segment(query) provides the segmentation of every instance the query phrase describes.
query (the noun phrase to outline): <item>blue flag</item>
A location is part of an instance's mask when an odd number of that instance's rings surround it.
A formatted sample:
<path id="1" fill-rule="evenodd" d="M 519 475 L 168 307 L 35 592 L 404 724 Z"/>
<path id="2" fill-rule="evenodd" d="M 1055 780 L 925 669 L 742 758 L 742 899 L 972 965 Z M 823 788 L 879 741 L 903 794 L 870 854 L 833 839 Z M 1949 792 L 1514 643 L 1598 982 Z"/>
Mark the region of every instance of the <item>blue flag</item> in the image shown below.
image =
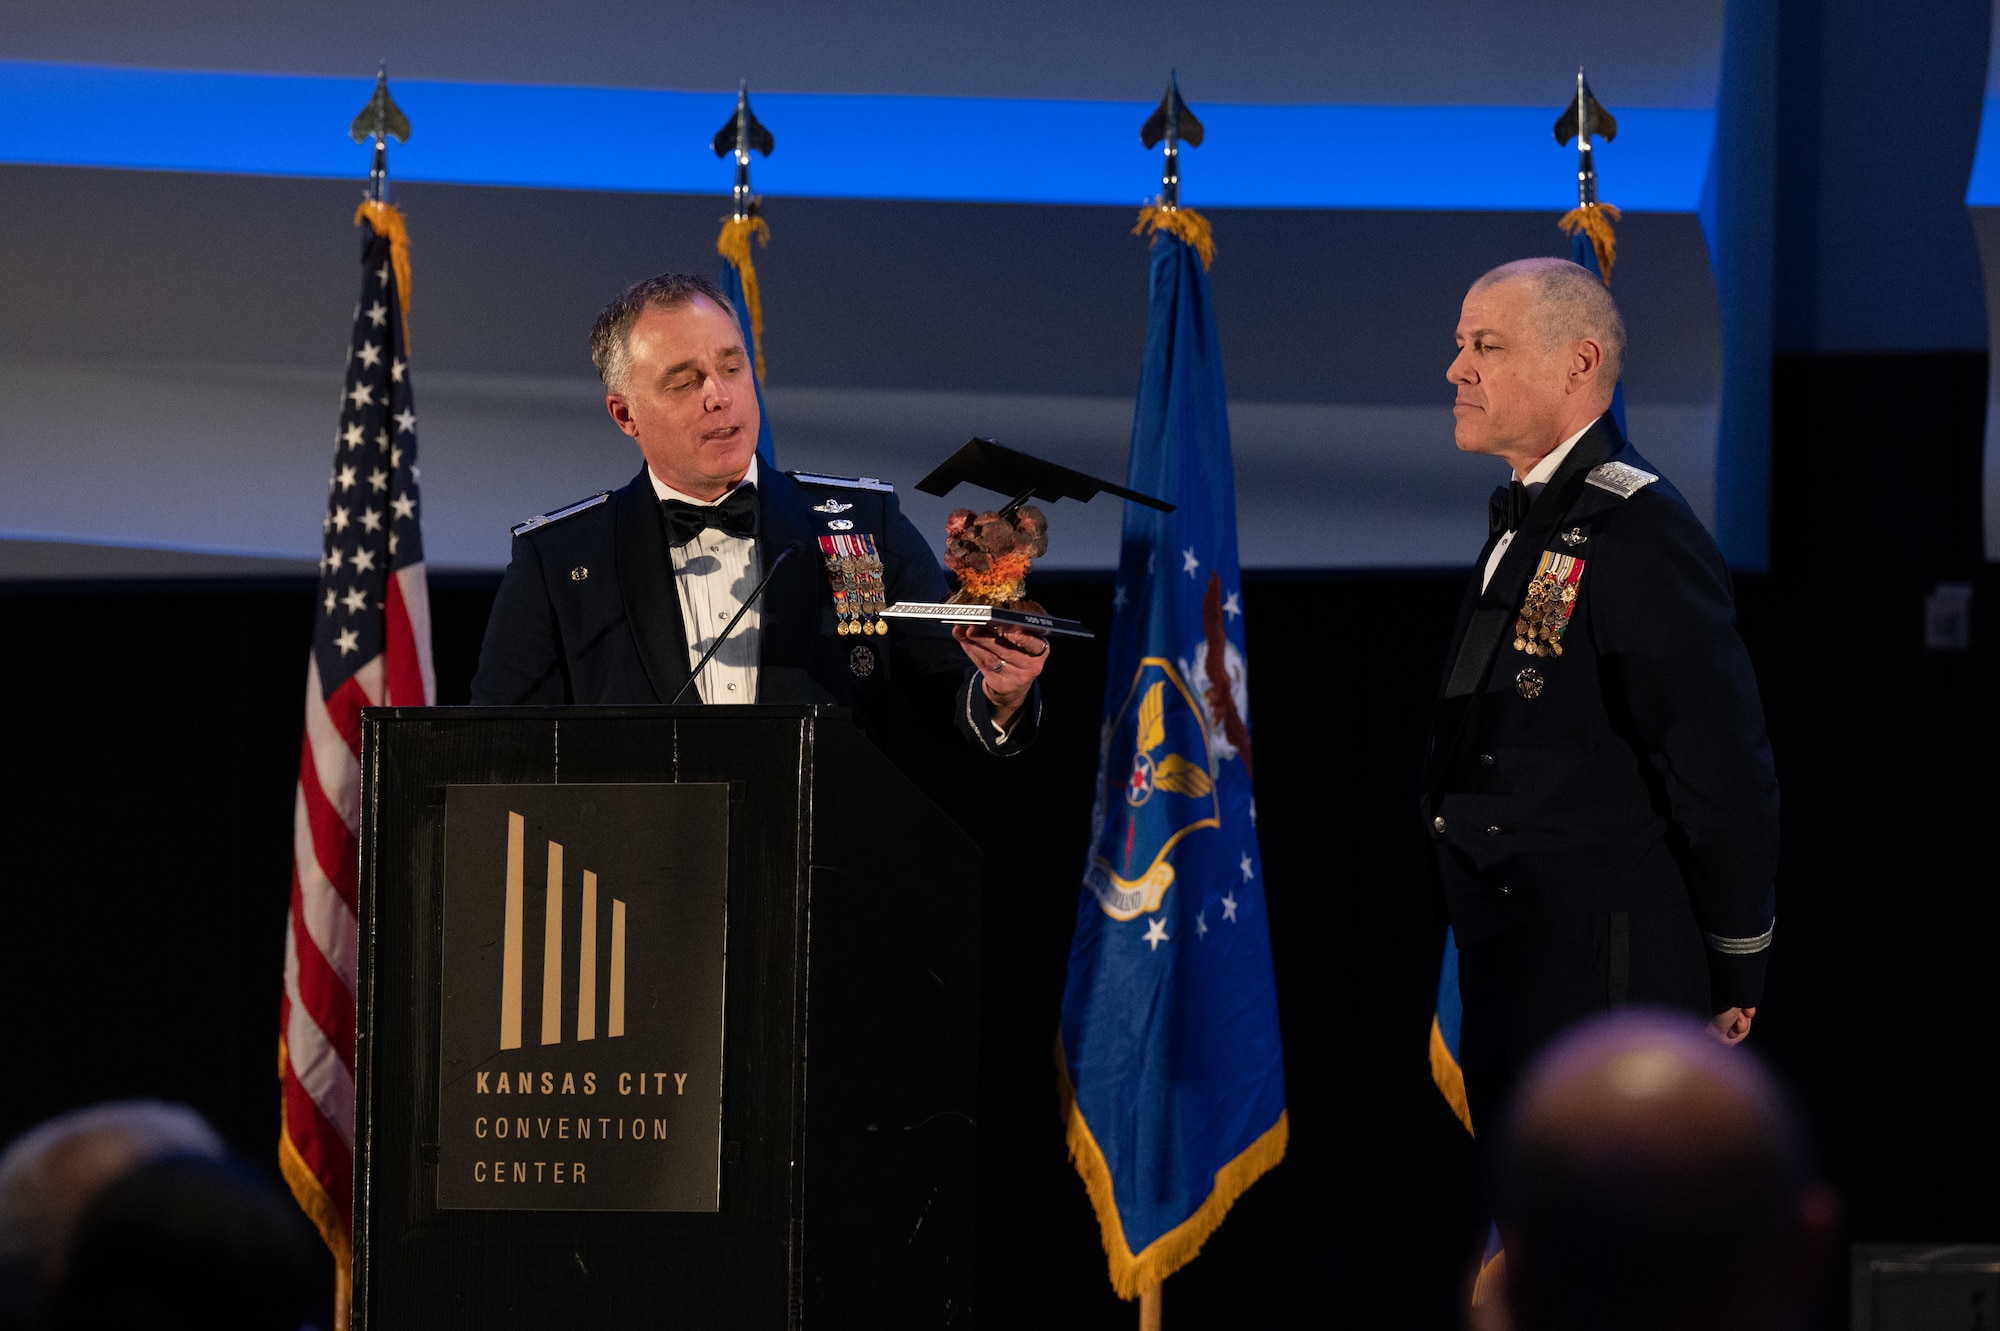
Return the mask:
<path id="1" fill-rule="evenodd" d="M 1571 235 L 1571 260 L 1584 267 L 1604 281 L 1605 275 L 1591 237 L 1581 229 Z M 1625 406 L 1621 381 L 1614 389 L 1611 410 L 1622 437 L 1630 437 L 1626 425 Z"/>
<path id="2" fill-rule="evenodd" d="M 1473 1130 L 1460 1058 L 1460 1045 L 1463 1011 L 1458 979 L 1458 953 L 1453 932 L 1448 926 L 1444 938 L 1444 948 L 1430 1040 L 1429 1058 L 1433 1080 L 1451 1108 L 1468 1132 Z"/>
<path id="3" fill-rule="evenodd" d="M 749 351 L 755 371 L 753 379 L 760 415 L 757 450 L 760 463 L 766 467 L 776 467 L 775 451 L 771 423 L 762 392 L 762 358 L 761 349 L 752 327 L 743 281 L 735 265 L 725 259 L 722 265 L 719 286 L 735 307 L 745 346 Z"/>
<path id="4" fill-rule="evenodd" d="M 1277 1010 L 1251 780 L 1252 764 L 1231 452 L 1221 360 L 1204 265 L 1196 250 L 1165 227 L 1206 232 L 1199 217 L 1180 209 L 1153 240 L 1148 336 L 1127 473 L 1128 486 L 1178 505 L 1172 514 L 1125 504 L 1092 835 L 1062 1007 L 1060 1058 L 1070 1152 L 1096 1208 L 1116 1293 L 1132 1299 L 1192 1259 L 1235 1200 L 1285 1153 L 1288 1127 Z"/>

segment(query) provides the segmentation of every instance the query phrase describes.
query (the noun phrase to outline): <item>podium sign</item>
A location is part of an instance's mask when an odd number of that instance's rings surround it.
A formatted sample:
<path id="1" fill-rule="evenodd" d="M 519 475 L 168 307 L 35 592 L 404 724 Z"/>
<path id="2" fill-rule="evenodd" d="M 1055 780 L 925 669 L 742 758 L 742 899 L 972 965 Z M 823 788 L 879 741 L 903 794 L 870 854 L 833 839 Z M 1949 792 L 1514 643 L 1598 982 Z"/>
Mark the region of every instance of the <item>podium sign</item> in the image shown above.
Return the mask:
<path id="1" fill-rule="evenodd" d="M 949 1331 L 977 1324 L 975 1232 L 979 851 L 838 709 L 812 706 L 690 706 L 365 709 L 363 717 L 355 1120 L 353 1331 L 811 1331 L 834 1326 Z"/>
<path id="2" fill-rule="evenodd" d="M 437 1204 L 442 1209 L 713 1211 L 719 1208 L 727 881 L 727 785 L 453 785 L 446 788 L 441 976 Z"/>

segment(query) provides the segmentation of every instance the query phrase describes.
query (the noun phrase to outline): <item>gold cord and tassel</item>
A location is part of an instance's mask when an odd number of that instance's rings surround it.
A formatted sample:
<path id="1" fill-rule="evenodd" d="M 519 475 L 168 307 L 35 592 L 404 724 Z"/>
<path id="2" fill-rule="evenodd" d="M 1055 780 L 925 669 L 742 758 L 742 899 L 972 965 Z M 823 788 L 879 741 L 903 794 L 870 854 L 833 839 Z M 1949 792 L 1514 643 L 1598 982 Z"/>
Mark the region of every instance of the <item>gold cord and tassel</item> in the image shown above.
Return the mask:
<path id="1" fill-rule="evenodd" d="M 366 221 L 377 234 L 389 240 L 391 263 L 396 282 L 406 344 L 408 339 L 408 318 L 411 300 L 411 276 L 406 218 L 395 206 L 373 200 L 364 200 L 358 207 L 353 220 L 357 226 Z"/>
<path id="2" fill-rule="evenodd" d="M 758 280 L 752 259 L 750 239 L 754 233 L 761 245 L 768 246 L 770 230 L 765 218 L 753 216 L 725 218 L 717 244 L 718 253 L 737 270 L 742 282 L 752 337 L 756 345 L 756 370 L 760 384 L 764 381 L 765 369 L 763 350 L 764 327 Z"/>
<path id="3" fill-rule="evenodd" d="M 1615 257 L 1615 232 L 1612 224 L 1623 217 L 1618 207 L 1608 204 L 1594 203 L 1579 206 L 1564 215 L 1557 224 L 1564 233 L 1573 237 L 1580 231 L 1588 236 L 1596 254 L 1605 286 L 1609 288 Z"/>
<path id="4" fill-rule="evenodd" d="M 1209 221 L 1191 208 L 1170 208 L 1155 204 L 1142 208 L 1132 235 L 1149 235 L 1163 231 L 1173 235 L 1194 249 L 1200 257 L 1206 271 L 1212 264 L 1215 252 L 1215 246 Z"/>

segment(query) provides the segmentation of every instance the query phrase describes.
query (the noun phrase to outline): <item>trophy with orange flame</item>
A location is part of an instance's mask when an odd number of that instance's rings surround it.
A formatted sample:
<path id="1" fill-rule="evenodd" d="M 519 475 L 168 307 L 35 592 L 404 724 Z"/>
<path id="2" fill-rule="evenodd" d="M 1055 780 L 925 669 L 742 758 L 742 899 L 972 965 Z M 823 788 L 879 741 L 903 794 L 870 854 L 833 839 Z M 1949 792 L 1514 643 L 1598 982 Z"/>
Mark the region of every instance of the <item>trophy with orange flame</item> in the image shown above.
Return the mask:
<path id="1" fill-rule="evenodd" d="M 942 497 L 964 482 L 1012 497 L 995 510 L 958 509 L 947 517 L 944 565 L 959 581 L 959 589 L 944 603 L 900 603 L 881 612 L 885 617 L 1014 626 L 1046 635 L 1093 636 L 1081 622 L 1054 617 L 1027 596 L 1026 579 L 1034 561 L 1048 550 L 1048 520 L 1042 509 L 1028 501 L 1071 498 L 1086 502 L 1098 493 L 1108 493 L 1169 512 L 1173 505 L 981 438 L 974 438 L 917 484 L 917 490 Z"/>

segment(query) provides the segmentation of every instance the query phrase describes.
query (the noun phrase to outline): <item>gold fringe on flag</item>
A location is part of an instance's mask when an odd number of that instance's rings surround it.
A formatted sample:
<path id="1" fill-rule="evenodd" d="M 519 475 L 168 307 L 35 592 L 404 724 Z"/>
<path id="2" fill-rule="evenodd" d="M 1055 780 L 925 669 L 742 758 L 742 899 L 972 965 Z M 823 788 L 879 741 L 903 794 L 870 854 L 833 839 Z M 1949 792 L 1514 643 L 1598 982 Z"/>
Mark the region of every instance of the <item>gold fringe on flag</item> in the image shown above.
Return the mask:
<path id="1" fill-rule="evenodd" d="M 1483 1261 L 1476 1275 L 1469 1302 L 1474 1309 L 1490 1303 L 1498 1304 L 1505 1284 L 1506 1276 L 1506 1256 L 1504 1250 Z"/>
<path id="2" fill-rule="evenodd" d="M 1612 223 L 1622 218 L 1619 208 L 1609 204 L 1598 203 L 1579 206 L 1564 215 L 1557 224 L 1565 234 L 1573 236 L 1580 230 L 1589 237 L 1596 254 L 1605 286 L 1609 288 L 1615 257 L 1615 233 Z"/>
<path id="3" fill-rule="evenodd" d="M 1429 1059 L 1433 1080 L 1439 1091 L 1469 1134 L 1474 1133 L 1462 1069 L 1446 1045 L 1438 1020 L 1434 1015 L 1430 1034 Z"/>
<path id="4" fill-rule="evenodd" d="M 406 349 L 409 335 L 408 321 L 411 299 L 411 276 L 406 218 L 394 205 L 365 199 L 358 207 L 353 219 L 355 226 L 367 221 L 377 235 L 385 236 L 389 240 L 392 267 L 396 281 L 400 308 L 403 318 Z"/>
<path id="5" fill-rule="evenodd" d="M 281 1130 L 278 1148 L 280 1170 L 297 1202 L 315 1226 L 334 1257 L 336 1282 L 334 1331 L 347 1331 L 350 1325 L 352 1292 L 352 1264 L 351 1239 L 347 1223 L 339 1214 L 334 1201 L 294 1143 L 281 1097 Z M 288 1065 L 286 1042 L 281 1035 L 279 1042 L 279 1068 L 281 1085 Z"/>
<path id="6" fill-rule="evenodd" d="M 1275 1123 L 1238 1155 L 1215 1173 L 1212 1191 L 1191 1216 L 1135 1254 L 1129 1251 L 1107 1162 L 1077 1104 L 1060 1038 L 1055 1045 L 1058 1082 L 1070 1158 L 1079 1172 L 1098 1219 L 1114 1291 L 1121 1299 L 1134 1300 L 1192 1261 L 1238 1199 L 1258 1179 L 1281 1161 L 1289 1143 L 1288 1111 L 1282 1111 Z"/>
<path id="7" fill-rule="evenodd" d="M 765 379 L 765 364 L 763 351 L 764 329 L 759 285 L 753 262 L 750 241 L 753 233 L 762 246 L 768 246 L 770 230 L 764 218 L 754 215 L 747 217 L 725 219 L 717 244 L 718 253 L 736 269 L 742 282 L 752 337 L 756 345 L 756 370 L 760 385 Z"/>
<path id="8" fill-rule="evenodd" d="M 1165 231 L 1175 236 L 1197 251 L 1205 270 L 1212 265 L 1215 248 L 1209 221 L 1190 208 L 1168 208 L 1157 205 L 1149 205 L 1141 209 L 1133 234 L 1144 235 Z"/>

